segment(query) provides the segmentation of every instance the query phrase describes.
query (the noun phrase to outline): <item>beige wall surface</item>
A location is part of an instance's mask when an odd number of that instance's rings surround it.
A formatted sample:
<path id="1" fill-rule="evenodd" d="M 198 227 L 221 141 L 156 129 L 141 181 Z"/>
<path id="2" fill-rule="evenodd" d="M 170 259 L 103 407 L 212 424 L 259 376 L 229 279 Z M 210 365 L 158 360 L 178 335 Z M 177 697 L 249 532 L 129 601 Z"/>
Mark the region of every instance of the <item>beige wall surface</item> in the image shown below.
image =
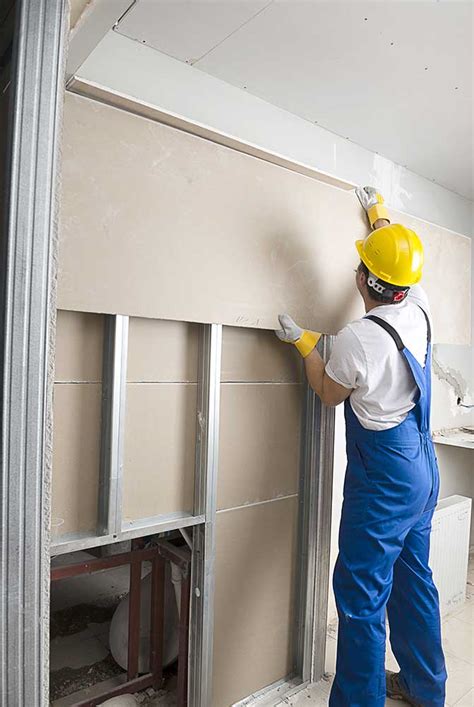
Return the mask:
<path id="1" fill-rule="evenodd" d="M 272 329 L 277 325 L 277 313 L 287 310 L 304 326 L 331 333 L 362 312 L 351 270 L 358 263 L 353 241 L 368 232 L 356 195 L 152 121 L 68 93 L 66 97 L 63 150 L 63 194 L 59 273 L 59 306 L 65 309 L 128 314 L 145 317 L 228 324 L 236 326 Z M 470 239 L 422 221 L 393 212 L 392 217 L 418 230 L 426 246 L 425 284 L 434 313 L 436 341 L 466 344 L 470 335 L 470 308 L 456 305 L 470 300 Z M 454 280 L 457 288 L 439 288 L 439 281 Z"/>
<path id="2" fill-rule="evenodd" d="M 221 382 L 300 382 L 304 379 L 302 359 L 295 351 L 293 346 L 283 345 L 272 332 L 234 327 L 223 327 L 221 377 Z"/>
<path id="3" fill-rule="evenodd" d="M 302 399 L 302 386 L 293 384 L 226 384 L 222 386 L 219 452 L 218 508 L 228 508 L 297 493 L 298 489 L 300 426 Z"/>
<path id="4" fill-rule="evenodd" d="M 103 339 L 104 317 L 96 314 L 58 310 L 57 314 L 53 422 L 52 521 L 52 536 L 54 540 L 65 534 L 94 531 L 97 524 L 100 451 Z"/>
<path id="5" fill-rule="evenodd" d="M 81 383 L 68 384 L 56 383 L 54 387 L 54 402 L 53 413 L 54 417 L 53 446 L 52 493 L 52 508 L 51 531 L 53 541 L 62 535 L 95 530 L 97 523 L 100 452 L 101 384 Z"/>
<path id="6" fill-rule="evenodd" d="M 57 315 L 55 363 L 55 382 L 102 382 L 103 341 L 104 331 L 104 316 L 81 312 L 74 312 L 58 310 Z"/>
<path id="7" fill-rule="evenodd" d="M 195 384 L 144 383 L 140 384 L 128 383 L 127 389 L 125 428 L 123 499 L 123 512 L 124 522 L 153 517 L 180 511 L 189 512 L 193 511 L 197 388 Z"/>
<path id="8" fill-rule="evenodd" d="M 183 322 L 131 318 L 129 322 L 129 338 L 127 376 L 127 380 L 131 382 L 197 382 L 199 326 Z"/>
<path id="9" fill-rule="evenodd" d="M 294 591 L 297 498 L 293 497 L 236 510 L 219 512 L 216 521 L 216 557 L 213 707 L 226 707 L 292 672 L 291 633 Z"/>

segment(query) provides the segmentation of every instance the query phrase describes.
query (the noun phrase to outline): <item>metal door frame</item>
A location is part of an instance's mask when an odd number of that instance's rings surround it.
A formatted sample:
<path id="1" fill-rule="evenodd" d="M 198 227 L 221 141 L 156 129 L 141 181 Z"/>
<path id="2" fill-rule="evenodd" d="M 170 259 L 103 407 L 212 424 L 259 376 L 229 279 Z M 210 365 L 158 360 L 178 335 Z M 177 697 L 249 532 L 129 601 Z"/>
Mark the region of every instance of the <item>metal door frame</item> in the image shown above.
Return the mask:
<path id="1" fill-rule="evenodd" d="M 63 96 L 67 10 L 64 0 L 18 0 L 10 88 L 12 92 L 6 184 L 6 206 L 3 224 L 1 308 L 1 464 L 0 487 L 1 498 L 0 613 L 0 702 L 2 706 L 27 705 L 34 707 L 48 703 L 49 618 L 49 538 L 52 376 L 49 347 L 54 318 L 54 274 L 57 233 L 57 169 Z"/>

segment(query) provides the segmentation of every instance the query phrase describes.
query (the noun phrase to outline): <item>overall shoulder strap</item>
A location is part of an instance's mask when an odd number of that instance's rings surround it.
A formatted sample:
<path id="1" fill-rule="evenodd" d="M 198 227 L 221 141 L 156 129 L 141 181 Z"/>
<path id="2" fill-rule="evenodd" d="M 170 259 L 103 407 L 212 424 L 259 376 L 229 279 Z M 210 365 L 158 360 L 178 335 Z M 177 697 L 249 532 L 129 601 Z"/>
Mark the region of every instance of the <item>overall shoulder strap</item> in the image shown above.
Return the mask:
<path id="1" fill-rule="evenodd" d="M 419 305 L 418 305 L 422 312 L 425 318 L 427 326 L 427 343 L 430 344 L 431 342 L 431 326 L 429 318 L 427 314 L 423 308 Z"/>
<path id="2" fill-rule="evenodd" d="M 405 348 L 404 344 L 400 336 L 396 330 L 387 322 L 383 319 L 374 315 L 369 315 L 364 318 L 369 319 L 376 323 L 382 328 L 391 336 L 394 341 L 396 345 L 398 350 L 401 351 Z"/>

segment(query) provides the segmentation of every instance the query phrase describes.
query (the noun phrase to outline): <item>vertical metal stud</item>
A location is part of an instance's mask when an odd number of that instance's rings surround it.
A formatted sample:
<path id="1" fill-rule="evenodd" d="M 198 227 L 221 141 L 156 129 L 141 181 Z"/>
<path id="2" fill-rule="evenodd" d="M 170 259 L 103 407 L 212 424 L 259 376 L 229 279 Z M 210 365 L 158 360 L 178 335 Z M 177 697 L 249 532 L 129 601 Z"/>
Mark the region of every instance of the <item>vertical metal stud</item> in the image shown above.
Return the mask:
<path id="1" fill-rule="evenodd" d="M 53 252 L 56 229 L 56 189 L 59 134 L 61 112 L 66 20 L 65 5 L 62 0 L 18 0 L 11 77 L 13 117 L 10 124 L 8 146 L 9 169 L 5 182 L 6 203 L 3 213 L 0 265 L 0 383 L 1 387 L 0 546 L 0 705 L 41 705 L 48 703 L 49 526 L 50 496 L 49 466 L 51 437 L 50 403 L 52 395 L 52 371 L 48 369 L 49 332 L 52 327 L 55 304 L 51 284 L 53 280 Z"/>
<path id="2" fill-rule="evenodd" d="M 220 394 L 220 383 L 222 336 L 222 325 L 203 325 L 200 349 L 197 424 L 195 500 L 195 515 L 205 515 L 205 523 L 193 528 L 193 542 L 191 590 L 189 696 L 189 704 L 193 707 L 208 707 L 211 703 L 213 650 L 215 555 L 215 526 L 217 495 L 217 482 Z"/>
<path id="3" fill-rule="evenodd" d="M 103 535 L 119 535 L 122 528 L 122 496 L 124 424 L 125 412 L 129 317 L 121 315 L 105 315 L 103 359 L 101 457 L 99 495 L 99 511 L 98 532 Z"/>
<path id="4" fill-rule="evenodd" d="M 297 617 L 297 626 L 295 650 L 296 671 L 303 681 L 317 682 L 324 673 L 327 623 L 327 609 L 329 582 L 331 530 L 335 410 L 324 406 L 308 385 L 304 401 L 299 498 L 298 560 Z M 325 362 L 329 358 L 333 337 L 323 336 L 318 347 Z"/>

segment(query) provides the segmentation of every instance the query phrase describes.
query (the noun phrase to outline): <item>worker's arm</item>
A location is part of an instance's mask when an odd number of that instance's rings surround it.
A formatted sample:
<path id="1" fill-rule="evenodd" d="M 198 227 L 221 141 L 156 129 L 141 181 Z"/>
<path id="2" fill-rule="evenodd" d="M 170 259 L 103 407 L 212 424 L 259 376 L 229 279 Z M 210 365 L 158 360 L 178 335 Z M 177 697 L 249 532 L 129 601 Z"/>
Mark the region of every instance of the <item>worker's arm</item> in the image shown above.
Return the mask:
<path id="1" fill-rule="evenodd" d="M 296 347 L 304 359 L 305 368 L 309 384 L 325 405 L 336 406 L 345 400 L 350 395 L 351 390 L 337 383 L 328 376 L 325 371 L 325 364 L 316 348 L 321 335 L 320 333 L 304 330 L 295 323 L 288 314 L 279 315 L 279 320 L 282 328 L 275 332 L 279 339 Z"/>

